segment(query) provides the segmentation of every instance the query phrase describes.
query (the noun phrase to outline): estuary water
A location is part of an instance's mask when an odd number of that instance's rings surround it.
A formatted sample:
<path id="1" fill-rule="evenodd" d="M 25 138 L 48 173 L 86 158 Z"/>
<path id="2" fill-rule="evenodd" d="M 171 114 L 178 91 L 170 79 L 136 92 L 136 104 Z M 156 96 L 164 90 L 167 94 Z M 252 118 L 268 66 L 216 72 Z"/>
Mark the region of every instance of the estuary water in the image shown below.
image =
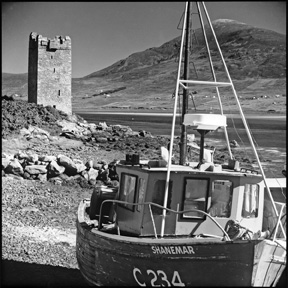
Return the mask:
<path id="1" fill-rule="evenodd" d="M 117 124 L 129 126 L 135 131 L 144 130 L 150 132 L 154 135 L 163 135 L 170 136 L 171 132 L 172 114 L 156 113 L 148 113 L 98 112 L 92 113 L 76 113 L 78 114 L 90 123 L 94 123 L 105 122 L 109 125 L 115 125 Z M 264 148 L 286 148 L 286 116 L 267 116 L 247 115 L 246 120 L 257 146 Z M 239 144 L 243 142 L 245 145 L 249 145 L 249 140 L 246 134 L 242 120 L 239 115 L 227 115 L 227 129 L 229 140 L 236 140 Z M 218 130 L 207 134 L 206 139 L 210 139 L 225 140 L 223 129 Z M 176 116 L 175 135 L 180 136 L 180 116 Z M 188 134 L 195 134 L 196 140 L 199 135 L 197 131 L 188 128 Z"/>
<path id="2" fill-rule="evenodd" d="M 286 115 L 245 115 L 247 124 L 249 128 L 255 146 L 260 159 L 263 158 L 269 161 L 261 162 L 266 177 L 277 177 L 275 178 L 283 177 L 282 171 L 286 162 Z M 78 114 L 90 123 L 94 123 L 105 122 L 109 125 L 114 125 L 119 124 L 131 127 L 133 131 L 145 130 L 155 135 L 171 136 L 171 128 L 173 117 L 172 113 L 158 113 L 104 112 L 84 113 L 78 112 Z M 236 140 L 240 147 L 240 149 L 244 149 L 247 155 L 253 155 L 252 159 L 256 159 L 253 154 L 250 142 L 240 115 L 232 114 L 227 115 L 227 129 L 229 141 Z M 214 146 L 219 149 L 227 145 L 223 128 L 216 130 L 205 135 L 205 143 Z M 181 119 L 180 115 L 177 115 L 175 123 L 175 136 L 180 136 Z M 194 134 L 196 140 L 200 140 L 200 134 L 191 128 L 187 128 L 187 134 Z M 256 164 L 254 169 L 259 170 L 258 164 Z"/>

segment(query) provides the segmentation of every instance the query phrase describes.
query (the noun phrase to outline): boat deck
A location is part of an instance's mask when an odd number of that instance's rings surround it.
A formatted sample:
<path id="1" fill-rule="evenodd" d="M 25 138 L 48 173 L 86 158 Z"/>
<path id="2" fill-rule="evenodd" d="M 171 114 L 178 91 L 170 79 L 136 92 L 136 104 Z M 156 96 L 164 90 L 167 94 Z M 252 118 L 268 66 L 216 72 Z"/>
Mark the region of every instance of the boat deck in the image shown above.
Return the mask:
<path id="1" fill-rule="evenodd" d="M 170 170 L 172 172 L 185 172 L 183 173 L 191 172 L 204 174 L 208 173 L 212 173 L 215 175 L 220 174 L 218 175 L 241 176 L 245 176 L 245 177 L 253 175 L 253 177 L 258 176 L 262 179 L 262 174 L 255 174 L 248 171 L 247 173 L 233 170 L 231 169 L 224 169 L 221 165 L 212 163 L 208 163 L 202 164 L 200 168 L 197 168 L 198 162 L 189 162 L 189 165 L 185 166 L 182 165 L 172 164 Z M 167 165 L 161 165 L 162 161 L 158 161 L 159 165 L 156 160 L 153 162 L 147 160 L 143 160 L 137 165 L 128 165 L 123 163 L 117 164 L 120 166 L 133 169 L 134 171 L 139 170 L 151 172 L 167 172 Z M 151 165 L 152 162 L 154 165 Z"/>

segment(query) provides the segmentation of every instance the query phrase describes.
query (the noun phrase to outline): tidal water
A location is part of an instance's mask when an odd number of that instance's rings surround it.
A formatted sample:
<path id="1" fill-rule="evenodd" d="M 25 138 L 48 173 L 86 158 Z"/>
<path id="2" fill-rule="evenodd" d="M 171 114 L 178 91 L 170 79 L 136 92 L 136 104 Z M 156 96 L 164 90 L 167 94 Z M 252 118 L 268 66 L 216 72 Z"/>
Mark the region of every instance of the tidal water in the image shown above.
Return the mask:
<path id="1" fill-rule="evenodd" d="M 171 114 L 167 115 L 163 114 L 154 115 L 157 113 L 114 113 L 97 112 L 93 113 L 77 113 L 90 123 L 94 123 L 105 122 L 109 125 L 115 125 L 117 124 L 129 126 L 135 131 L 144 130 L 150 132 L 154 135 L 165 135 L 170 136 L 171 132 L 172 118 Z M 286 117 L 264 116 L 249 116 L 246 120 L 257 146 L 265 148 L 271 147 L 280 148 L 286 148 Z M 235 140 L 239 143 L 243 142 L 245 145 L 249 145 L 249 140 L 246 134 L 242 120 L 238 117 L 232 116 L 227 118 L 227 130 L 230 141 Z M 223 129 L 219 129 L 221 131 L 208 133 L 206 138 L 209 139 L 225 140 Z M 175 136 L 180 135 L 180 116 L 176 117 Z M 188 134 L 195 134 L 197 140 L 198 132 L 188 128 Z"/>

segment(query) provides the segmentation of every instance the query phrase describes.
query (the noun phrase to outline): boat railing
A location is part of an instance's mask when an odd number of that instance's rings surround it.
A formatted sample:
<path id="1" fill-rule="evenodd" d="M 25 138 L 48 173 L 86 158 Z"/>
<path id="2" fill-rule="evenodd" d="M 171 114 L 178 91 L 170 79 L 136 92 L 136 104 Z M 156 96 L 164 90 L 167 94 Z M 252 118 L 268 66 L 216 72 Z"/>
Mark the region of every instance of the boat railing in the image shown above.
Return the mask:
<path id="1" fill-rule="evenodd" d="M 159 208 L 163 210 L 164 209 L 175 214 L 182 214 L 191 212 L 195 212 L 200 213 L 210 218 L 219 229 L 223 232 L 224 238 L 227 241 L 231 241 L 230 237 L 229 236 L 223 227 L 209 214 L 201 210 L 196 209 L 192 209 L 180 211 L 176 211 L 172 209 L 164 207 L 161 205 L 151 202 L 136 203 L 132 203 L 125 201 L 118 200 L 112 199 L 107 199 L 102 202 L 100 208 L 99 215 L 98 230 L 99 230 L 103 227 L 102 220 L 102 208 L 105 203 L 122 204 L 134 206 L 138 206 L 140 205 L 145 206 L 149 206 L 149 209 L 153 226 L 155 238 L 158 238 L 156 228 L 152 211 L 151 206 L 154 206 Z M 190 235 L 189 233 L 188 236 Z"/>
<path id="2" fill-rule="evenodd" d="M 275 204 L 280 206 L 280 209 L 279 214 L 277 219 L 277 223 L 273 232 L 274 232 L 273 239 L 274 243 L 276 240 L 276 236 L 278 235 L 279 229 L 281 230 L 285 240 L 286 240 L 287 236 L 286 238 L 286 233 L 284 229 L 282 229 L 281 225 L 282 217 L 283 217 L 287 214 L 283 214 L 285 206 L 286 206 L 286 203 L 276 202 L 275 203 Z"/>

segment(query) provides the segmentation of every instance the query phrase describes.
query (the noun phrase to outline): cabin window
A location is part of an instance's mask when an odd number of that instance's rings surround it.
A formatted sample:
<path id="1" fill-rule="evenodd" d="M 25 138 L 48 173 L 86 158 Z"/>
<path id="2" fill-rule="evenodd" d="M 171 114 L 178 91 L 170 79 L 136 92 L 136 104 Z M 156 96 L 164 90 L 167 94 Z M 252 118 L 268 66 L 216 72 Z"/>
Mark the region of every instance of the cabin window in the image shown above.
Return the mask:
<path id="1" fill-rule="evenodd" d="M 143 203 L 144 201 L 145 192 L 145 188 L 146 180 L 141 178 L 139 180 L 139 184 L 138 188 L 139 186 L 138 197 L 138 203 Z M 144 205 L 138 205 L 137 207 L 137 211 L 141 211 L 141 207 Z"/>
<path id="2" fill-rule="evenodd" d="M 184 195 L 184 205 L 183 210 L 190 210 L 194 209 L 199 210 L 206 212 L 207 202 L 209 184 L 209 180 L 207 179 L 186 179 Z M 196 218 L 205 219 L 206 216 L 203 213 L 195 211 L 193 211 L 189 212 L 183 213 L 183 218 Z"/>
<path id="3" fill-rule="evenodd" d="M 243 199 L 242 213 L 242 217 L 247 218 L 254 218 L 258 217 L 259 197 L 259 186 L 256 184 L 245 184 Z"/>
<path id="4" fill-rule="evenodd" d="M 159 180 L 155 182 L 154 188 L 152 202 L 160 205 L 163 206 L 165 193 L 166 180 Z M 171 208 L 171 197 L 172 185 L 172 181 L 169 181 L 168 196 L 167 204 L 167 208 Z M 161 215 L 163 214 L 163 210 L 162 208 L 151 205 L 151 209 L 154 215 Z M 169 214 L 169 211 L 167 211 L 167 214 Z"/>
<path id="5" fill-rule="evenodd" d="M 214 217 L 230 217 L 231 212 L 232 198 L 233 186 L 231 181 L 227 180 L 216 180 L 212 182 L 211 204 L 211 207 L 209 211 L 209 214 Z"/>
<path id="6" fill-rule="evenodd" d="M 130 205 L 128 203 L 135 203 L 133 202 L 135 201 L 136 189 L 137 177 L 133 175 L 126 174 L 122 174 L 121 177 L 120 200 L 122 201 L 129 202 L 124 204 L 119 204 L 122 206 L 128 209 L 129 210 L 134 211 L 135 207 L 134 205 Z"/>

